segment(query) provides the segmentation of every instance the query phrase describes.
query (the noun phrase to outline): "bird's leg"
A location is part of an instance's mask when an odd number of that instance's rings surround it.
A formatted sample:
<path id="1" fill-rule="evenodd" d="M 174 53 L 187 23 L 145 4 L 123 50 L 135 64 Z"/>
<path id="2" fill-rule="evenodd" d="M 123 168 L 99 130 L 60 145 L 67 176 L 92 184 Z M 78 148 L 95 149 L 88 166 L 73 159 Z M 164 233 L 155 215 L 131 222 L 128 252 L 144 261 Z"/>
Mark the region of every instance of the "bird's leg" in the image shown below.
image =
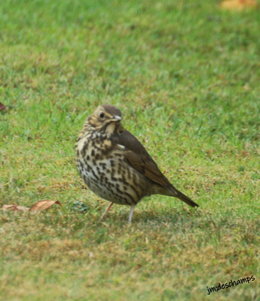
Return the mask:
<path id="1" fill-rule="evenodd" d="M 130 211 L 128 219 L 128 223 L 131 224 L 132 220 L 133 213 L 134 211 L 135 205 L 132 205 L 130 209 Z"/>
<path id="2" fill-rule="evenodd" d="M 112 202 L 111 202 L 108 207 L 107 207 L 105 211 L 102 215 L 100 219 L 101 220 L 105 219 L 104 218 L 107 214 L 111 208 L 114 203 Z"/>

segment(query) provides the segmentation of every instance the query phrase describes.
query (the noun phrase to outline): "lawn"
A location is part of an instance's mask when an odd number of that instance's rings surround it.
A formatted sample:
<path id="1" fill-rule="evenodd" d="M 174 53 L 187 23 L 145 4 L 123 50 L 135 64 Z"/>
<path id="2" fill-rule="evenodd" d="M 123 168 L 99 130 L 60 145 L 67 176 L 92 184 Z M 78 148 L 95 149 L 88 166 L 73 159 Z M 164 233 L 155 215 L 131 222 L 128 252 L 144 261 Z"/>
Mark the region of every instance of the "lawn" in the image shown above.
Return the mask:
<path id="1" fill-rule="evenodd" d="M 160 1 L 87 0 L 77 1 L 4 0 L 0 4 L 0 102 L 7 107 L 0 112 L 0 207 L 5 204 L 31 205 L 40 200 L 60 201 L 62 206 L 55 205 L 47 211 L 36 214 L 0 210 L 0 299 L 4 301 L 87 300 L 150 300 L 221 300 L 257 300 L 259 278 L 257 257 L 259 226 L 259 152 L 260 38 L 260 10 L 229 12 L 221 10 L 216 0 Z M 139 138 L 173 184 L 201 206 L 197 209 L 191 208 L 177 199 L 158 195 L 146 198 L 137 206 L 131 227 L 127 223 L 129 208 L 125 206 L 114 206 L 104 222 L 98 221 L 108 203 L 84 187 L 75 166 L 75 142 L 86 118 L 101 103 L 113 104 L 122 110 L 124 126 Z M 255 280 L 209 294 L 207 288 L 254 275 Z M 76 203 L 85 204 L 85 210 L 77 209 Z"/>

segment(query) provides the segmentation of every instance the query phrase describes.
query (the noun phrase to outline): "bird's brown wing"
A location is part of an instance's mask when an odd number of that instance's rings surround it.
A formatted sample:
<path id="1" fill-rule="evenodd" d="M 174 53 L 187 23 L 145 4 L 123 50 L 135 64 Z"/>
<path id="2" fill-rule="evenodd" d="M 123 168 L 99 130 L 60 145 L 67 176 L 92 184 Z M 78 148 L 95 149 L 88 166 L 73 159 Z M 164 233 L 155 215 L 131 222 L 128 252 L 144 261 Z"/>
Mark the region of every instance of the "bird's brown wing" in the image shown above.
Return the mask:
<path id="1" fill-rule="evenodd" d="M 126 162 L 139 172 L 145 176 L 150 180 L 155 183 L 163 187 L 168 188 L 172 186 L 166 177 L 162 174 L 157 165 L 149 154 L 140 142 L 128 131 L 125 130 L 121 133 L 112 135 L 112 141 L 117 144 L 121 145 L 125 147 L 125 152 L 124 150 L 125 158 Z"/>
<path id="2" fill-rule="evenodd" d="M 124 130 L 121 134 L 113 134 L 112 139 L 113 143 L 118 144 L 124 147 L 125 161 L 135 169 L 146 177 L 151 181 L 156 184 L 164 188 L 165 188 L 165 194 L 177 197 L 189 205 L 193 207 L 199 206 L 192 200 L 187 196 L 175 188 L 161 172 L 157 165 L 149 154 L 140 142 L 128 131 Z"/>

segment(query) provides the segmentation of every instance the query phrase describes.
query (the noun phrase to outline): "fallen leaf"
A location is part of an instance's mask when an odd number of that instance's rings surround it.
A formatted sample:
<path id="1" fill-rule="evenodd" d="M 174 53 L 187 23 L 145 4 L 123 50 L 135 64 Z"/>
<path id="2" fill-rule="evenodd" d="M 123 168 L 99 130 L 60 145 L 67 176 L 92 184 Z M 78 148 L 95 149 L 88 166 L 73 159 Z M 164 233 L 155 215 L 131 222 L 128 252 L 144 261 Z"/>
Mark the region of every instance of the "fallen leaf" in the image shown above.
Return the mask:
<path id="1" fill-rule="evenodd" d="M 14 205 L 16 204 L 12 204 L 10 205 L 3 205 L 1 209 L 4 211 L 22 211 L 24 212 L 29 210 L 29 208 L 24 206 Z"/>
<path id="2" fill-rule="evenodd" d="M 0 103 L 0 111 L 5 111 L 7 108 L 4 104 Z"/>
<path id="3" fill-rule="evenodd" d="M 46 210 L 55 204 L 57 204 L 61 206 L 61 203 L 59 201 L 45 200 L 41 200 L 43 201 L 39 201 L 33 205 L 30 209 L 30 211 L 41 211 Z"/>
<path id="4" fill-rule="evenodd" d="M 221 2 L 220 7 L 227 10 L 239 11 L 250 8 L 253 8 L 257 6 L 257 1 L 255 0 L 226 0 Z"/>

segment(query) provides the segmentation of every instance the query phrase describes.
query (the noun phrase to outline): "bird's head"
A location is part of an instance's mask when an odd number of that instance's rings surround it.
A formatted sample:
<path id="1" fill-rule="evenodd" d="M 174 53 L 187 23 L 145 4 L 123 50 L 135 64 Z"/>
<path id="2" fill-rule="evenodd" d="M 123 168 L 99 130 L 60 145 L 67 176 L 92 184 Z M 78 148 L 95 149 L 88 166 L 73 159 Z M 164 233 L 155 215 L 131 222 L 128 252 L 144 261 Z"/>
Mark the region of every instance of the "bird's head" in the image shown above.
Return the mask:
<path id="1" fill-rule="evenodd" d="M 87 122 L 96 130 L 103 131 L 107 133 L 107 134 L 111 134 L 117 129 L 120 127 L 120 122 L 122 118 L 122 115 L 120 110 L 115 107 L 111 105 L 99 105 L 92 115 L 89 116 Z"/>

